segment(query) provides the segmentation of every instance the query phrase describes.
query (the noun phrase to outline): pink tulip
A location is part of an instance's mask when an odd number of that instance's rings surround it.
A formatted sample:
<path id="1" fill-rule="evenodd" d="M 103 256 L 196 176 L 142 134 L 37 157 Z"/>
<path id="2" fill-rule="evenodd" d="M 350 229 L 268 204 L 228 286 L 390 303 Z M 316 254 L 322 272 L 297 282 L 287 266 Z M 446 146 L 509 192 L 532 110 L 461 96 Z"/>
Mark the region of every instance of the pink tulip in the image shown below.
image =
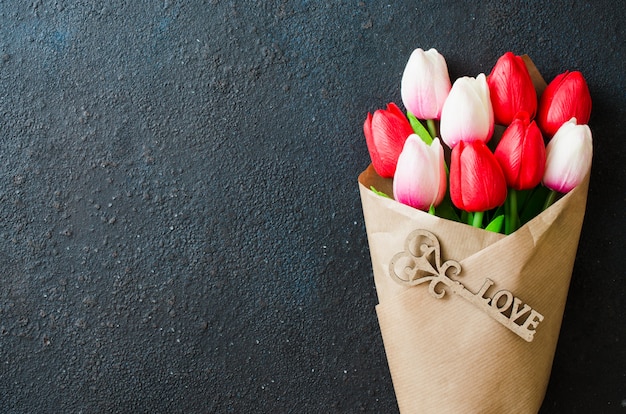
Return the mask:
<path id="1" fill-rule="evenodd" d="M 436 49 L 432 48 L 426 52 L 418 48 L 411 54 L 404 71 L 401 82 L 401 95 L 405 108 L 419 119 L 427 120 L 432 119 L 440 119 L 443 104 L 451 89 L 451 84 L 445 59 Z"/>
<path id="2" fill-rule="evenodd" d="M 469 142 L 479 140 L 485 142 L 489 141 L 493 133 L 494 125 L 494 116 L 488 87 L 485 75 L 480 73 L 476 78 L 466 77 L 459 78 L 455 81 L 442 109 L 440 128 L 441 139 L 451 148 L 453 148 L 461 141 Z"/>
<path id="3" fill-rule="evenodd" d="M 592 105 L 590 92 L 587 84 L 581 72 L 577 71 L 566 71 L 558 76 L 547 86 L 542 95 L 539 104 L 537 116 L 537 122 L 540 128 L 548 138 L 554 135 L 561 125 L 574 117 L 581 124 L 585 124 L 589 121 Z"/>
<path id="4" fill-rule="evenodd" d="M 441 202 L 446 192 L 446 175 L 443 148 L 438 138 L 435 138 L 430 146 L 420 139 L 415 133 L 408 137 L 398 160 L 393 186 L 394 198 L 399 202 L 421 210 L 428 210 L 431 206 L 435 207 Z"/>
<path id="5" fill-rule="evenodd" d="M 389 178 L 393 178 L 396 168 L 396 164 L 400 153 L 408 136 L 412 134 L 413 130 L 407 118 L 397 106 L 393 103 L 389 103 L 386 110 L 377 110 L 372 116 L 369 112 L 363 128 L 365 137 L 372 164 L 376 172 L 382 177 Z"/>
<path id="6" fill-rule="evenodd" d="M 513 54 L 512 52 L 508 52 L 501 56 L 498 60 L 487 79 L 494 112 L 495 122 L 501 125 L 510 125 L 518 111 L 525 111 L 530 115 L 530 119 L 534 118 L 537 108 L 537 95 L 531 78 L 527 68 L 522 58 Z"/>
<path id="7" fill-rule="evenodd" d="M 567 193 L 581 183 L 591 167 L 592 157 L 592 135 L 588 125 L 576 125 L 576 118 L 573 118 L 560 127 L 546 147 L 546 167 L 543 179 L 544 185 L 552 190 L 562 193 Z"/>

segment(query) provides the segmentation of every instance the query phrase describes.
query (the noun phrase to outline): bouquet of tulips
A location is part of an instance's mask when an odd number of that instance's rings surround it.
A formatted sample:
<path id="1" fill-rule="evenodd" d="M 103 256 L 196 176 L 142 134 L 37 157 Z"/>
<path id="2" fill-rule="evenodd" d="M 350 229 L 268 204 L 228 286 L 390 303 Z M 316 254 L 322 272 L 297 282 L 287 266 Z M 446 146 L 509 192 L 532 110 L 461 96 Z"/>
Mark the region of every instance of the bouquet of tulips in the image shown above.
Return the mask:
<path id="1" fill-rule="evenodd" d="M 427 51 L 416 49 L 411 56 L 402 77 L 401 96 L 408 113 L 404 115 L 396 104 L 390 103 L 387 108 L 368 115 L 363 128 L 373 167 L 380 176 L 393 178 L 393 196 L 399 202 L 435 214 L 442 203 L 440 216 L 495 231 L 510 234 L 522 224 L 520 217 L 527 221 L 554 201 L 556 194 L 569 192 L 584 179 L 591 165 L 592 151 L 591 131 L 587 125 L 591 110 L 591 97 L 585 80 L 580 72 L 564 72 L 551 82 L 538 100 L 534 84 L 523 58 L 508 52 L 498 60 L 489 76 L 461 77 L 451 85 L 445 58 L 434 49 Z M 449 176 L 442 146 L 438 137 L 452 150 Z M 487 147 L 493 137 L 496 124 L 506 128 L 492 148 Z M 449 200 L 445 198 L 449 180 Z"/>
<path id="2" fill-rule="evenodd" d="M 547 85 L 530 58 L 507 52 L 497 60 L 489 76 L 462 77 L 451 83 L 444 57 L 435 50 L 416 49 L 409 58 L 401 80 L 401 96 L 406 113 L 393 103 L 368 115 L 363 128 L 372 164 L 358 177 L 378 298 L 377 313 L 400 412 L 536 413 L 541 405 L 549 377 L 585 210 L 592 155 L 592 134 L 587 124 L 591 110 L 591 96 L 585 79 L 579 71 L 563 72 Z"/>

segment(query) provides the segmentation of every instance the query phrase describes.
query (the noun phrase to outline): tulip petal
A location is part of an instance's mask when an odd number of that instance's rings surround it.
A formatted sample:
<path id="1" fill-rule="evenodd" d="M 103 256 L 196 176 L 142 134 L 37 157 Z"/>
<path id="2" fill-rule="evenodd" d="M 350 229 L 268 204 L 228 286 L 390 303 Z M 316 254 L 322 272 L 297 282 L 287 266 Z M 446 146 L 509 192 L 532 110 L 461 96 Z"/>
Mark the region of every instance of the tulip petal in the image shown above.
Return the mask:
<path id="1" fill-rule="evenodd" d="M 389 103 L 386 110 L 378 110 L 372 115 L 368 114 L 367 118 L 364 124 L 364 132 L 373 167 L 379 175 L 385 178 L 392 178 L 395 172 L 397 160 L 406 139 L 413 131 L 409 122 L 400 109 L 394 103 Z"/>
<path id="2" fill-rule="evenodd" d="M 394 197 L 397 201 L 421 210 L 427 210 L 432 206 L 438 205 L 444 197 L 446 187 L 445 170 L 443 166 L 443 149 L 438 139 L 434 140 L 430 147 L 415 134 L 413 134 L 407 138 L 402 152 L 399 157 L 393 184 Z"/>
<path id="3" fill-rule="evenodd" d="M 487 142 L 493 133 L 494 123 L 493 111 L 489 95 L 489 91 L 484 73 L 475 78 L 463 77 L 456 80 L 445 102 L 442 110 L 440 128 L 441 138 L 450 148 L 454 148 L 460 141 L 470 142 L 476 140 Z"/>
<path id="4" fill-rule="evenodd" d="M 401 82 L 401 95 L 405 108 L 419 119 L 439 119 L 444 102 L 451 88 L 447 65 L 443 56 L 434 49 L 427 50 L 417 49 L 412 52 L 405 68 Z"/>
<path id="5" fill-rule="evenodd" d="M 495 122 L 502 125 L 509 125 L 520 110 L 529 113 L 531 119 L 534 118 L 537 108 L 537 96 L 528 70 L 522 58 L 513 54 L 512 52 L 507 52 L 498 59 L 487 80 L 489 87 L 491 100 L 493 105 Z"/>
<path id="6" fill-rule="evenodd" d="M 582 74 L 577 71 L 567 71 L 555 77 L 553 81 L 548 84 L 541 97 L 539 104 L 537 119 L 538 124 L 541 129 L 548 137 L 552 137 L 561 126 L 573 117 L 576 118 L 579 124 L 585 124 L 589 121 L 591 110 L 591 98 L 588 86 Z"/>
<path id="7" fill-rule="evenodd" d="M 590 129 L 587 125 L 576 125 L 576 119 L 574 118 L 561 126 L 547 146 L 546 151 L 546 166 L 543 179 L 544 186 L 561 193 L 567 193 L 580 184 L 590 169 L 592 160 L 592 137 Z"/>
<path id="8" fill-rule="evenodd" d="M 545 147 L 541 133 L 535 122 L 530 122 L 529 115 L 525 112 L 519 112 L 516 117 L 504 132 L 494 154 L 504 173 L 508 186 L 517 190 L 532 189 L 540 183 L 545 169 Z"/>
<path id="9" fill-rule="evenodd" d="M 502 205 L 506 198 L 507 192 L 506 181 L 503 173 L 496 159 L 484 142 L 480 141 L 461 142 L 452 150 L 452 158 L 450 170 L 450 192 L 451 198 L 456 207 L 469 212 L 482 212 Z"/>

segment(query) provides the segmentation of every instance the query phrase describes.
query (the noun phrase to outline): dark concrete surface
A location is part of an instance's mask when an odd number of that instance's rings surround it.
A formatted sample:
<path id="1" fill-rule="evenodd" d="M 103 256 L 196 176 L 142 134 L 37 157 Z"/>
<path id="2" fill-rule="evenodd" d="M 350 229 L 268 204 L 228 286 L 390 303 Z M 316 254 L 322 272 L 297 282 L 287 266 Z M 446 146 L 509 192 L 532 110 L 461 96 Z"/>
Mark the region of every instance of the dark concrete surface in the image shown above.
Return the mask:
<path id="1" fill-rule="evenodd" d="M 367 113 L 394 101 L 401 104 L 399 86 L 403 67 L 412 49 L 435 47 L 446 56 L 452 77 L 487 72 L 503 52 L 528 53 L 548 80 L 566 69 L 579 69 L 586 75 L 594 102 L 591 124 L 595 140 L 595 155 L 586 218 L 550 384 L 541 413 L 626 413 L 626 304 L 624 236 L 626 98 L 624 8 L 615 1 L 571 2 L 475 2 L 445 1 L 401 2 L 351 1 L 123 1 L 4 0 L 0 10 L 0 413 L 186 412 L 265 413 L 398 412 L 374 310 L 376 298 L 356 179 L 369 162 L 361 127 Z"/>

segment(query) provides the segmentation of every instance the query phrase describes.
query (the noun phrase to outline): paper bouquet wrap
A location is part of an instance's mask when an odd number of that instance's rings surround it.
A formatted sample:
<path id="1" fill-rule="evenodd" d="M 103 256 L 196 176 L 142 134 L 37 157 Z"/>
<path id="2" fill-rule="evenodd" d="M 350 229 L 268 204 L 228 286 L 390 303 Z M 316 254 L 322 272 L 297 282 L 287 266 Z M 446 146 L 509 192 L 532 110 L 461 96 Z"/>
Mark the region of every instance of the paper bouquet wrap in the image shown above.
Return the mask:
<path id="1" fill-rule="evenodd" d="M 542 403 L 549 379 L 585 210 L 589 175 L 581 184 L 542 213 L 508 236 L 446 220 L 378 195 L 370 190 L 371 186 L 391 195 L 391 180 L 380 178 L 370 165 L 358 178 L 375 282 L 379 303 L 376 308 L 385 349 L 399 408 L 402 413 L 537 413 Z"/>

